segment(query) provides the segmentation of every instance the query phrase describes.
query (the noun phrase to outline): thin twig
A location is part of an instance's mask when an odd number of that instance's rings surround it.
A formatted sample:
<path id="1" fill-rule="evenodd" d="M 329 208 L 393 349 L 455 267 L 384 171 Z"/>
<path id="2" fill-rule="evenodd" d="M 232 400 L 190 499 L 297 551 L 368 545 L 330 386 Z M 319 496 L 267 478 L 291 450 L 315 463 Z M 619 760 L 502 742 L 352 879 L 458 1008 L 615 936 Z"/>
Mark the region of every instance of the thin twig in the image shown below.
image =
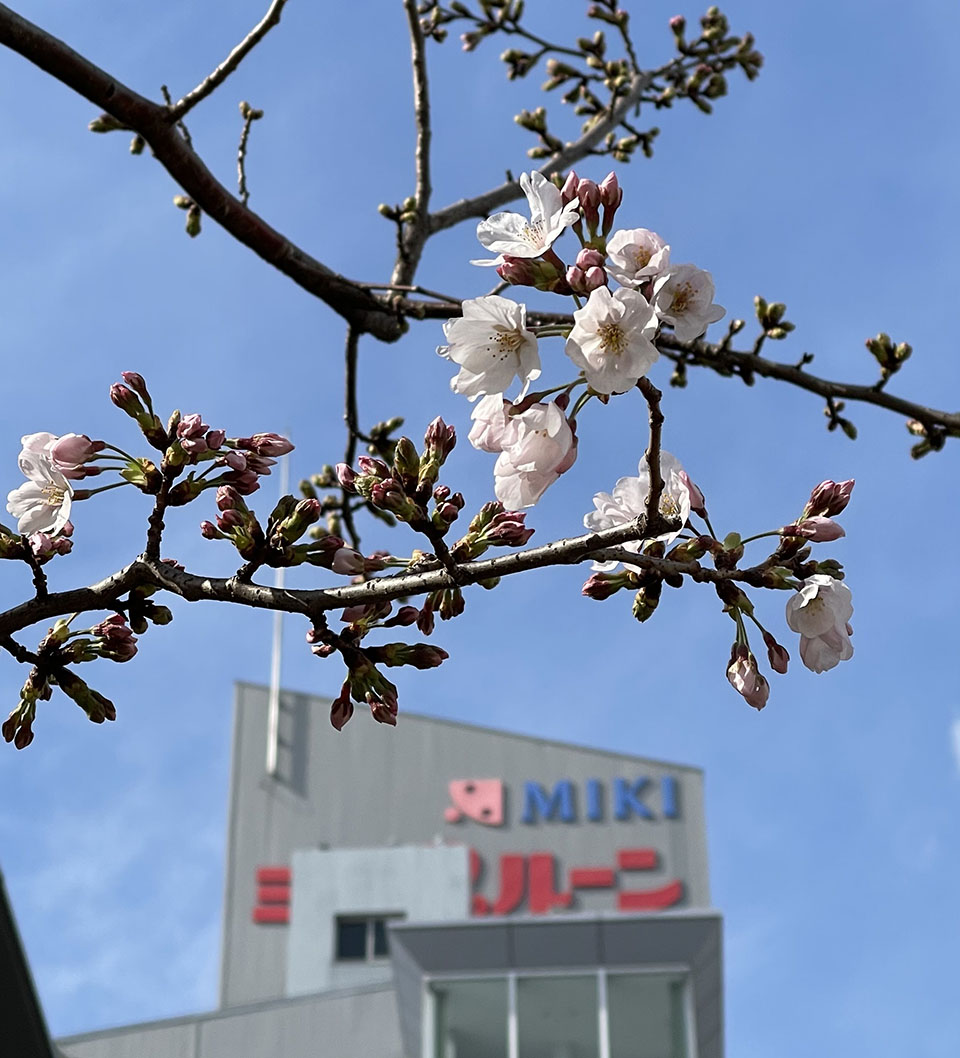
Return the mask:
<path id="1" fill-rule="evenodd" d="M 245 207 L 248 203 L 249 193 L 247 186 L 245 167 L 248 140 L 252 122 L 263 117 L 263 110 L 254 108 L 244 101 L 239 104 L 240 112 L 243 118 L 243 125 L 238 148 L 237 162 L 238 174 L 238 196 Z"/>
<path id="2" fill-rule="evenodd" d="M 191 109 L 215 90 L 235 70 L 246 56 L 280 20 L 282 10 L 288 0 L 273 0 L 265 16 L 229 54 L 225 60 L 203 81 L 179 100 L 169 111 L 168 120 L 178 121 Z"/>
<path id="3" fill-rule="evenodd" d="M 359 435 L 357 394 L 357 366 L 359 333 L 349 324 L 346 331 L 345 354 L 344 422 L 348 433 L 343 461 L 347 466 L 353 467 Z M 342 488 L 341 518 L 352 545 L 356 550 L 360 550 L 360 538 L 356 527 L 352 509 L 349 502 L 351 494 Z"/>
<path id="4" fill-rule="evenodd" d="M 32 578 L 37 598 L 45 597 L 48 593 L 47 578 L 29 541 L 26 537 L 22 537 L 22 558 L 29 566 L 32 572 Z"/>
<path id="5" fill-rule="evenodd" d="M 611 108 L 606 116 L 592 124 L 587 131 L 540 167 L 540 172 L 548 177 L 556 173 L 564 173 L 576 162 L 590 154 L 593 149 L 609 132 L 613 131 L 639 100 L 651 81 L 663 71 L 659 70 L 637 74 L 633 78 L 629 88 Z M 518 182 L 508 181 L 498 187 L 479 195 L 456 202 L 430 215 L 430 233 L 446 229 L 470 217 L 487 215 L 496 209 L 518 198 L 522 193 Z"/>
<path id="6" fill-rule="evenodd" d="M 645 505 L 645 512 L 648 525 L 652 526 L 661 519 L 660 504 L 664 486 L 660 463 L 662 426 L 665 419 L 659 406 L 662 393 L 644 376 L 638 380 L 637 385 L 648 405 L 649 433 L 648 445 L 644 457 L 649 470 L 650 486 Z"/>
<path id="7" fill-rule="evenodd" d="M 403 222 L 399 243 L 399 251 L 391 279 L 392 284 L 407 284 L 411 283 L 420 259 L 424 245 L 430 233 L 429 202 L 432 188 L 430 169 L 431 120 L 425 42 L 418 12 L 418 0 L 404 0 L 404 7 L 407 18 L 411 44 L 411 60 L 413 76 L 415 124 L 416 128 L 414 218 Z"/>
<path id="8" fill-rule="evenodd" d="M 405 331 L 405 324 L 391 306 L 337 274 L 272 227 L 244 205 L 221 184 L 171 124 L 171 111 L 165 106 L 146 99 L 42 29 L 0 3 L 0 42 L 95 104 L 125 126 L 142 136 L 171 177 L 207 216 L 222 226 L 228 233 L 361 330 L 388 342 L 398 340 Z"/>
<path id="9" fill-rule="evenodd" d="M 145 550 L 145 554 L 150 558 L 159 560 L 162 535 L 164 528 L 163 518 L 167 505 L 168 497 L 171 485 L 177 473 L 177 468 L 167 468 L 163 473 L 161 485 L 155 501 L 154 507 L 148 519 L 148 531 Z"/>
<path id="10" fill-rule="evenodd" d="M 182 120 L 177 120 L 176 124 L 182 135 L 188 147 L 193 148 L 192 138 L 186 125 Z M 173 106 L 172 97 L 166 84 L 161 84 L 161 93 L 169 108 Z"/>

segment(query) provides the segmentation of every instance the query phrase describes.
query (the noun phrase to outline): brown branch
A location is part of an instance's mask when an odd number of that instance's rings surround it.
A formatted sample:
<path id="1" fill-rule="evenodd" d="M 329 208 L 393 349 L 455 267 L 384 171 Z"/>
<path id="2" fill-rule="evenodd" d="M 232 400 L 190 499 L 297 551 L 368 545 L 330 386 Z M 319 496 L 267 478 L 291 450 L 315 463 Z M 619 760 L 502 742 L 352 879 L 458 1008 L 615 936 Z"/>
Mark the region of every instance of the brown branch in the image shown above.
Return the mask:
<path id="1" fill-rule="evenodd" d="M 425 42 L 418 12 L 418 0 L 404 0 L 411 42 L 415 119 L 416 127 L 414 217 L 403 223 L 398 255 L 391 279 L 391 284 L 408 284 L 412 282 L 426 241 L 430 234 L 429 202 L 432 189 L 430 171 L 431 121 Z"/>
<path id="2" fill-rule="evenodd" d="M 656 343 L 661 351 L 674 352 L 690 366 L 702 366 L 723 373 L 751 374 L 786 382 L 828 399 L 838 399 L 874 405 L 920 421 L 927 426 L 940 426 L 952 434 L 960 436 L 960 413 L 951 413 L 922 405 L 869 386 L 839 382 L 822 378 L 794 365 L 766 359 L 749 352 L 736 351 L 700 339 L 690 342 L 680 342 L 672 334 L 661 334 Z"/>
<path id="3" fill-rule="evenodd" d="M 660 503 L 664 486 L 660 463 L 662 427 L 664 419 L 660 406 L 662 393 L 644 376 L 638 380 L 637 385 L 648 405 L 649 433 L 649 441 L 644 457 L 648 467 L 650 479 L 650 487 L 645 503 L 645 514 L 648 525 L 653 525 L 661 520 Z"/>
<path id="4" fill-rule="evenodd" d="M 927 427 L 941 427 L 951 435 L 960 436 L 960 412 L 948 412 L 905 399 L 873 386 L 845 383 L 823 378 L 795 365 L 770 360 L 749 352 L 729 349 L 722 343 L 711 343 L 701 339 L 682 343 L 673 334 L 664 332 L 658 336 L 655 343 L 662 354 L 676 362 L 682 362 L 688 366 L 705 367 L 724 375 L 756 375 L 785 382 L 823 397 L 873 405 L 919 421 Z M 429 301 L 407 298 L 394 303 L 397 311 L 410 318 L 444 320 L 458 314 L 459 305 L 455 299 Z M 549 325 L 573 325 L 573 314 L 543 312 L 528 308 L 527 318 L 528 326 Z"/>
<path id="5" fill-rule="evenodd" d="M 242 243 L 361 330 L 386 341 L 396 341 L 406 329 L 402 319 L 384 302 L 328 268 L 280 233 L 236 198 L 219 182 L 171 124 L 171 112 L 165 107 L 146 99 L 42 29 L 0 4 L 0 42 L 101 108 L 127 128 L 141 135 L 165 169 L 202 211 Z"/>
<path id="6" fill-rule="evenodd" d="M 288 0 L 273 0 L 265 16 L 243 40 L 232 50 L 224 61 L 203 81 L 179 100 L 170 110 L 169 119 L 175 121 L 180 120 L 186 113 L 215 90 L 239 65 L 246 56 L 280 20 L 282 10 Z"/>
<path id="7" fill-rule="evenodd" d="M 352 468 L 355 458 L 359 435 L 357 389 L 358 332 L 349 324 L 346 331 L 345 350 L 345 364 L 344 379 L 345 383 L 344 402 L 344 420 L 347 432 L 347 438 L 343 462 Z M 352 494 L 341 488 L 342 501 L 341 512 L 342 522 L 348 533 L 351 544 L 356 550 L 360 549 L 360 538 L 356 527 L 350 502 Z"/>
<path id="8" fill-rule="evenodd" d="M 425 570 L 378 578 L 361 583 L 315 590 L 275 588 L 242 581 L 236 577 L 214 578 L 188 573 L 145 554 L 95 585 L 50 594 L 18 605 L 0 614 L 0 639 L 40 621 L 69 613 L 113 609 L 121 596 L 138 585 L 151 585 L 191 601 L 220 601 L 256 608 L 302 614 L 314 620 L 325 611 L 365 603 L 393 600 L 553 566 L 575 564 L 591 559 L 624 561 L 662 574 L 688 576 L 698 582 L 740 581 L 762 587 L 764 566 L 724 571 L 702 567 L 696 562 L 677 562 L 621 550 L 618 545 L 651 535 L 642 516 L 633 523 L 491 558 L 458 564 L 457 577 L 438 565 Z"/>

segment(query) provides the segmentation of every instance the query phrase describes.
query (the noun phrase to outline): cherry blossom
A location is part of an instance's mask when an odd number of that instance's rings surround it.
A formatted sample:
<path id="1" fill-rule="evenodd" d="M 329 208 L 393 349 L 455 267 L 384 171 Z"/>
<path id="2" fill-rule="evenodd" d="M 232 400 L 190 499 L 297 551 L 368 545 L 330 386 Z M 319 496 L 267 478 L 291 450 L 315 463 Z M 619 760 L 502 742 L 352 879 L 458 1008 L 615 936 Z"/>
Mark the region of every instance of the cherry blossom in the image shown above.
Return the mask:
<path id="1" fill-rule="evenodd" d="M 25 536 L 37 533 L 55 535 L 61 531 L 69 520 L 73 491 L 72 486 L 63 474 L 44 453 L 27 443 L 43 435 L 34 434 L 24 438 L 24 448 L 18 460 L 21 469 L 29 481 L 8 493 L 6 510 L 18 519 L 18 532 Z"/>
<path id="2" fill-rule="evenodd" d="M 573 431 L 564 414 L 556 404 L 537 404 L 516 416 L 505 427 L 502 436 L 503 446 L 494 469 L 496 498 L 509 509 L 513 510 L 534 505 L 550 485 L 575 462 L 577 451 L 576 441 Z"/>
<path id="3" fill-rule="evenodd" d="M 637 477 L 623 477 L 617 481 L 611 493 L 601 492 L 594 496 L 595 509 L 584 516 L 583 523 L 587 529 L 594 532 L 624 525 L 634 521 L 646 511 L 646 502 L 650 487 L 649 467 L 643 458 L 639 464 Z M 620 546 L 627 550 L 639 554 L 653 539 L 669 544 L 678 536 L 690 513 L 691 507 L 691 487 L 689 479 L 680 462 L 668 451 L 660 451 L 660 468 L 664 486 L 659 503 L 660 515 L 679 521 L 678 528 L 655 537 L 628 542 Z M 614 570 L 619 563 L 612 561 L 594 562 L 592 568 L 599 571 Z"/>
<path id="4" fill-rule="evenodd" d="M 622 286 L 635 287 L 661 274 L 668 268 L 670 248 L 658 234 L 645 228 L 617 230 L 607 242 L 607 270 Z"/>
<path id="5" fill-rule="evenodd" d="M 475 260 L 470 263 L 482 266 L 496 266 L 501 264 L 503 255 L 518 258 L 535 258 L 546 252 L 565 229 L 579 220 L 579 202 L 575 199 L 565 205 L 562 200 L 561 190 L 540 173 L 535 171 L 530 174 L 521 174 L 520 184 L 529 204 L 530 219 L 516 213 L 500 212 L 478 223 L 477 236 L 483 246 L 498 255 L 496 258 Z"/>
<path id="6" fill-rule="evenodd" d="M 661 321 L 672 325 L 677 338 L 681 341 L 690 341 L 702 335 L 710 324 L 719 320 L 725 315 L 725 309 L 713 303 L 715 287 L 710 273 L 689 264 L 673 266 L 655 281 L 652 302 Z"/>
<path id="7" fill-rule="evenodd" d="M 500 394 L 508 389 L 516 376 L 523 384 L 521 396 L 525 395 L 530 382 L 541 375 L 536 336 L 526 328 L 526 306 L 495 294 L 463 301 L 463 316 L 450 320 L 442 327 L 450 345 L 438 347 L 437 353 L 460 365 L 460 371 L 451 381 L 451 389 L 473 400 L 484 394 Z"/>
<path id="8" fill-rule="evenodd" d="M 507 414 L 512 405 L 503 399 L 502 394 L 491 394 L 484 397 L 475 407 L 471 417 L 474 423 L 468 435 L 468 439 L 473 447 L 483 451 L 498 454 L 517 440 L 518 419 Z"/>
<path id="9" fill-rule="evenodd" d="M 801 588 L 786 604 L 786 619 L 789 627 L 800 634 L 800 655 L 805 666 L 818 673 L 832 669 L 841 661 L 850 659 L 854 653 L 849 637 L 853 632 L 849 622 L 853 612 L 851 591 L 842 582 L 823 574 L 815 574 L 805 579 Z"/>
<path id="10" fill-rule="evenodd" d="M 660 355 L 652 340 L 658 328 L 657 316 L 644 297 L 637 291 L 625 288 L 612 293 L 602 285 L 591 292 L 587 304 L 574 313 L 574 324 L 565 346 L 565 353 L 583 372 L 589 385 L 600 394 L 624 393 L 635 386 L 639 378 L 644 376 Z"/>

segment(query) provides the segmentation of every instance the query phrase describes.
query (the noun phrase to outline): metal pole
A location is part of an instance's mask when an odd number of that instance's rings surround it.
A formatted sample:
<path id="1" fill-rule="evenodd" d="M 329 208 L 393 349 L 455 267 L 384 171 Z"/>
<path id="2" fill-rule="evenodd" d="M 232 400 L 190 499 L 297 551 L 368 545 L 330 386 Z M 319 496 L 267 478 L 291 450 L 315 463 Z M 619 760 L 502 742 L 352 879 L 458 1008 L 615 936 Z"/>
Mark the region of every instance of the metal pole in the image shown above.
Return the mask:
<path id="1" fill-rule="evenodd" d="M 279 719 L 279 701 L 281 674 L 282 654 L 283 616 L 281 611 L 275 611 L 273 617 L 273 630 L 270 677 L 268 700 L 268 716 L 266 758 L 266 769 L 268 776 L 276 777 L 278 761 Z M 280 461 L 280 498 L 287 494 L 289 486 L 289 455 L 283 455 Z M 274 583 L 275 588 L 280 589 L 284 586 L 284 569 L 280 567 L 275 570 Z"/>

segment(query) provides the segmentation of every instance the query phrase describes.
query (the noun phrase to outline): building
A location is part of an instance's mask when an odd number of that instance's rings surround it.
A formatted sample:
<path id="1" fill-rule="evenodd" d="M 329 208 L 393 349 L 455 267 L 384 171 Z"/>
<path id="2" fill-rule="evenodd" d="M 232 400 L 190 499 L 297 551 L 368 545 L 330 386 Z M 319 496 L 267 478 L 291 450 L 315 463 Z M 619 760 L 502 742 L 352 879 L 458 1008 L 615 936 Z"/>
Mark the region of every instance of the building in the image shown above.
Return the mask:
<path id="1" fill-rule="evenodd" d="M 721 918 L 709 905 L 702 773 L 697 769 L 404 713 L 395 729 L 358 715 L 340 735 L 328 723 L 329 701 L 282 691 L 274 723 L 268 723 L 268 691 L 243 684 L 236 695 L 219 1009 L 214 1012 L 64 1038 L 57 1043 L 66 1058 L 686 1058 L 723 1058 Z"/>

